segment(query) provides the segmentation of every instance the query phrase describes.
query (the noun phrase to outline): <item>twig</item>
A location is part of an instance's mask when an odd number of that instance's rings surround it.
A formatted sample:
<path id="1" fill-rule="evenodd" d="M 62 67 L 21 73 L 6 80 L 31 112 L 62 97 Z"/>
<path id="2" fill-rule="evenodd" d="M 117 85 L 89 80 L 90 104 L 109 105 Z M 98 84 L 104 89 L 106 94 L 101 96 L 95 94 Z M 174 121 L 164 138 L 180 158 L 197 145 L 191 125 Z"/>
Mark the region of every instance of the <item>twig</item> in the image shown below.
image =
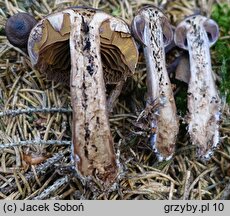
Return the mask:
<path id="1" fill-rule="evenodd" d="M 208 173 L 212 171 L 218 169 L 216 167 L 212 167 L 206 170 L 197 177 L 190 186 L 187 192 L 188 195 L 188 197 L 191 191 L 201 178 L 207 174 Z M 186 200 L 186 197 L 185 198 Z"/>
<path id="2" fill-rule="evenodd" d="M 107 108 L 109 113 L 113 111 L 113 109 L 116 104 L 115 102 L 120 94 L 124 85 L 125 81 L 123 80 L 122 80 L 116 85 L 115 89 L 113 89 L 109 96 L 108 100 L 107 101 Z"/>
<path id="3" fill-rule="evenodd" d="M 68 151 L 63 152 L 65 153 L 59 153 L 55 154 L 52 158 L 49 158 L 46 162 L 42 164 L 37 167 L 36 166 L 36 170 L 37 176 L 39 176 L 47 172 L 47 170 L 52 168 L 54 165 L 56 163 L 61 160 Z M 15 183 L 15 179 L 14 181 L 10 183 L 13 185 L 4 188 L 0 188 L 0 193 L 7 194 L 9 194 L 13 192 L 17 189 L 17 185 Z M 31 171 L 26 174 L 25 175 L 25 179 L 28 181 L 34 181 L 35 179 L 34 173 L 35 172 Z M 20 184 L 22 184 L 22 180 L 19 180 Z"/>
<path id="4" fill-rule="evenodd" d="M 27 141 L 22 141 L 14 142 L 10 143 L 0 144 L 0 149 L 12 147 L 16 146 L 33 145 L 71 145 L 71 141 L 67 141 L 53 140 L 46 140 L 48 141 L 42 140 L 25 140 Z"/>
<path id="5" fill-rule="evenodd" d="M 76 192 L 76 188 L 70 188 L 70 189 L 61 194 L 51 198 L 53 200 L 61 200 L 65 198 L 71 194 L 74 194 L 72 193 Z"/>
<path id="6" fill-rule="evenodd" d="M 27 108 L 29 109 L 25 109 L 9 110 L 1 112 L 0 113 L 0 117 L 7 116 L 14 116 L 22 114 L 28 114 L 40 112 L 43 113 L 50 113 L 54 112 L 63 113 L 72 113 L 72 110 L 71 109 L 63 108 Z"/>
<path id="7" fill-rule="evenodd" d="M 221 194 L 220 200 L 229 200 L 230 194 L 230 182 L 229 182 L 224 189 L 222 195 Z"/>
<path id="8" fill-rule="evenodd" d="M 190 183 L 191 179 L 191 172 L 189 169 L 186 173 L 186 178 L 184 184 L 184 191 L 183 198 L 181 199 L 186 200 L 187 200 L 189 196 L 190 190 L 189 192 L 189 188 L 191 181 Z"/>
<path id="9" fill-rule="evenodd" d="M 163 177 L 171 181 L 172 182 L 176 185 L 178 185 L 178 183 L 173 179 L 169 176 L 163 173 L 154 171 L 149 171 L 142 174 L 140 174 L 133 176 L 128 176 L 128 179 L 134 181 L 145 179 L 147 179 L 159 176 Z"/>
<path id="10" fill-rule="evenodd" d="M 169 196 L 168 200 L 172 200 L 174 191 L 176 191 L 175 188 L 175 186 L 173 182 L 171 182 L 170 191 L 169 192 Z"/>
<path id="11" fill-rule="evenodd" d="M 39 195 L 38 196 L 33 198 L 33 200 L 42 200 L 47 198 L 56 191 L 62 186 L 66 183 L 68 182 L 68 177 L 66 176 L 62 178 L 61 178 L 56 181 L 49 187 L 45 190 Z"/>

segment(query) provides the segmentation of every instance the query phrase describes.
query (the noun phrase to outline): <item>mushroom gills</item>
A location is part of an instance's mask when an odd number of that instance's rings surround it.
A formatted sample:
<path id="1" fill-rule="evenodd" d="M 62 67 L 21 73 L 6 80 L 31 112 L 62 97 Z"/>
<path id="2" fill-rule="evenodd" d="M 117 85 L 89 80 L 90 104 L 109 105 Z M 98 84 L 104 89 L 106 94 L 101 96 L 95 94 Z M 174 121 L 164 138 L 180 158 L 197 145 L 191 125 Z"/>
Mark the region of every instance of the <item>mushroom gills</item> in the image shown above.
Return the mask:
<path id="1" fill-rule="evenodd" d="M 137 57 L 137 53 L 136 48 L 133 44 L 132 40 L 130 40 L 131 35 L 127 33 L 117 32 L 112 31 L 108 25 L 109 21 L 105 20 L 100 27 L 101 60 L 102 60 L 103 68 L 105 70 L 104 77 L 106 84 L 115 84 L 125 77 L 131 76 L 135 70 L 135 64 Z M 69 36 L 70 32 L 70 28 L 65 27 L 65 32 L 64 30 L 62 34 L 58 31 L 56 31 L 49 21 L 43 23 L 44 38 L 42 38 L 40 43 L 37 45 L 36 49 L 38 53 L 38 58 L 36 66 L 41 72 L 46 73 L 48 78 L 56 81 L 57 82 L 63 82 L 68 84 L 70 79 L 70 74 L 69 72 L 71 67 L 70 60 Z M 89 41 L 86 45 L 86 48 L 89 44 Z M 62 76 L 64 72 L 65 76 Z M 49 34 L 46 32 L 51 32 Z"/>

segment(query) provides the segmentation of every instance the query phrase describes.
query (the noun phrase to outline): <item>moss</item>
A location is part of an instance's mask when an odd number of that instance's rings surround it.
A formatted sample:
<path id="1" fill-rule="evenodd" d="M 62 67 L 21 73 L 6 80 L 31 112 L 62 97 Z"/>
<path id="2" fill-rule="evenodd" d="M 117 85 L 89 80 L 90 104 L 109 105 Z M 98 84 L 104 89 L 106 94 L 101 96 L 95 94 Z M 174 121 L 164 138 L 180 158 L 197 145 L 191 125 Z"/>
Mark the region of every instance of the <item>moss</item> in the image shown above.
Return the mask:
<path id="1" fill-rule="evenodd" d="M 225 4 L 217 4 L 213 6 L 212 13 L 211 17 L 218 23 L 220 29 L 220 39 L 219 39 L 214 47 L 215 55 L 215 65 L 217 65 L 217 69 L 219 70 L 221 78 L 220 90 L 222 94 L 223 97 L 226 98 L 226 102 L 230 104 L 230 37 L 221 38 L 223 36 L 229 35 L 230 17 L 230 7 L 228 4 L 224 3 Z"/>
<path id="2" fill-rule="evenodd" d="M 186 116 L 185 115 L 187 111 L 187 86 L 184 84 L 178 81 L 176 82 L 181 84 L 178 84 L 181 86 L 181 90 L 180 90 L 175 98 L 176 106 L 177 106 L 178 114 L 182 116 Z"/>
<path id="3" fill-rule="evenodd" d="M 111 14 L 114 16 L 118 17 L 121 16 L 121 8 L 119 7 L 115 9 L 114 9 Z"/>

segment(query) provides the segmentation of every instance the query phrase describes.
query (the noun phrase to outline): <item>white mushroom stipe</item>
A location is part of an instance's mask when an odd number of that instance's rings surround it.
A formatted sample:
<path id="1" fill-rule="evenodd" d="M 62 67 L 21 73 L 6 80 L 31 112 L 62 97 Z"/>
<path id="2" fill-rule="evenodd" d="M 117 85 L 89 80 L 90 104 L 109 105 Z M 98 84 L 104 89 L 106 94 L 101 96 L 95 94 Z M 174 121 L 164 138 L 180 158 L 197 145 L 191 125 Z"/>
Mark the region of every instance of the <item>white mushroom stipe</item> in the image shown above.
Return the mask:
<path id="1" fill-rule="evenodd" d="M 220 109 L 221 103 L 215 83 L 212 72 L 210 53 L 210 46 L 214 44 L 218 38 L 219 32 L 218 25 L 212 20 L 200 15 L 192 16 L 187 18 L 178 25 L 175 31 L 175 41 L 176 45 L 184 49 L 188 50 L 189 54 L 190 68 L 190 77 L 188 89 L 188 116 L 187 114 L 188 131 L 190 135 L 192 144 L 197 146 L 197 156 L 204 160 L 209 160 L 213 153 L 213 149 L 216 148 L 219 142 L 219 131 Z"/>
<path id="2" fill-rule="evenodd" d="M 147 67 L 147 100 L 146 107 L 154 107 L 155 104 L 157 108 L 150 108 L 151 112 L 149 115 L 149 119 L 151 127 L 150 144 L 159 161 L 165 160 L 169 160 L 172 156 L 175 150 L 175 145 L 177 136 L 179 129 L 179 125 L 173 93 L 169 77 L 166 69 L 165 54 L 164 48 L 169 44 L 170 44 L 173 38 L 173 33 L 170 25 L 165 15 L 157 7 L 148 6 L 141 9 L 134 18 L 132 24 L 132 31 L 135 37 L 143 46 L 144 53 Z"/>

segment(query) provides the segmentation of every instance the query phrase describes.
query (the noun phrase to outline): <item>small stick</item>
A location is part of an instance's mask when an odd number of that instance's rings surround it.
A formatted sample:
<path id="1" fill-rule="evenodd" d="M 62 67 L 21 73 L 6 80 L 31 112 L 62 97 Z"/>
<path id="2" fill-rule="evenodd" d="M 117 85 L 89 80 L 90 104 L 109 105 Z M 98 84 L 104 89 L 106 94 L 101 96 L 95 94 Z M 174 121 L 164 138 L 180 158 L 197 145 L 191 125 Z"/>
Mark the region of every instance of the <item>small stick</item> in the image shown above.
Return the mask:
<path id="1" fill-rule="evenodd" d="M 33 198 L 33 200 L 41 200 L 45 199 L 49 197 L 53 194 L 61 187 L 66 183 L 68 182 L 68 177 L 66 176 L 64 177 L 63 177 L 54 182 L 52 185 L 45 190 L 39 195 Z"/>
<path id="2" fill-rule="evenodd" d="M 230 182 L 229 182 L 224 189 L 222 194 L 220 198 L 220 200 L 229 200 L 230 196 Z"/>
<path id="3" fill-rule="evenodd" d="M 46 162 L 42 164 L 37 167 L 36 168 L 36 172 L 38 176 L 42 175 L 47 172 L 47 170 L 51 169 L 54 165 L 56 163 L 61 160 L 68 151 L 63 152 L 65 153 L 59 153 L 55 154 L 52 158 L 47 159 L 47 161 Z M 7 194 L 9 194 L 13 192 L 17 189 L 17 185 L 15 183 L 15 179 L 14 181 L 10 183 L 13 185 L 4 188 L 0 188 L 0 193 Z M 34 181 L 35 179 L 34 173 L 35 172 L 31 171 L 26 174 L 25 175 L 25 179 L 28 181 Z M 22 184 L 22 180 L 20 180 L 19 183 Z"/>
<path id="4" fill-rule="evenodd" d="M 15 116 L 23 114 L 27 114 L 38 113 L 38 112 L 43 113 L 56 113 L 54 112 L 63 113 L 72 113 L 72 110 L 67 108 L 30 108 L 26 109 L 22 109 L 12 110 L 8 110 L 1 112 L 0 113 L 0 117 L 9 116 Z"/>
<path id="5" fill-rule="evenodd" d="M 41 140 L 28 140 L 24 141 L 21 141 L 9 143 L 4 144 L 0 144 L 0 149 L 1 149 L 17 146 L 34 145 L 71 145 L 71 141 L 67 141 L 53 140 L 47 140 L 49 141 Z"/>

